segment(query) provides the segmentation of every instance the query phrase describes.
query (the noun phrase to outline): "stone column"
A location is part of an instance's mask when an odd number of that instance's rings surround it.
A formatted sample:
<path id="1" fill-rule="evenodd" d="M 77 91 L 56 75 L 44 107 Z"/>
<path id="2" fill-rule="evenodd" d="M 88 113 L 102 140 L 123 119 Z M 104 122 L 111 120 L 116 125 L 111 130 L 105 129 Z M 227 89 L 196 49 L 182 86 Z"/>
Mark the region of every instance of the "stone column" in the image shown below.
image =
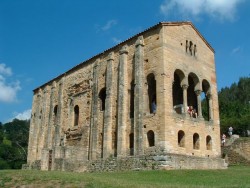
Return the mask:
<path id="1" fill-rule="evenodd" d="M 92 93 L 91 116 L 90 135 L 90 140 L 89 159 L 91 160 L 95 160 L 97 157 L 97 153 L 98 135 L 98 79 L 99 69 L 98 71 L 99 58 L 95 63 L 93 69 L 93 78 Z"/>
<path id="2" fill-rule="evenodd" d="M 127 45 L 126 45 L 124 46 L 123 46 L 119 53 L 120 54 L 119 61 L 118 83 L 118 116 L 117 135 L 117 157 L 121 157 L 126 155 L 126 125 L 128 117 L 128 107 L 127 103 L 128 99 L 128 84 L 127 65 L 127 58 L 128 54 Z"/>
<path id="3" fill-rule="evenodd" d="M 74 118 L 72 118 L 73 114 L 73 110 L 74 106 L 73 107 L 74 103 L 74 98 L 71 96 L 69 96 L 67 101 L 68 105 L 67 103 L 68 107 L 67 105 L 68 109 L 68 118 L 67 122 L 68 122 L 66 126 L 67 126 L 67 130 L 68 128 L 72 128 L 74 125 L 73 121 L 75 120 L 71 120 Z"/>
<path id="4" fill-rule="evenodd" d="M 61 80 L 60 84 L 59 82 L 58 98 L 57 116 L 57 119 L 55 121 L 55 138 L 54 143 L 55 141 L 55 146 L 59 146 L 61 142 L 61 131 L 62 127 L 61 126 L 61 122 L 63 103 L 63 92 L 64 76 Z"/>
<path id="5" fill-rule="evenodd" d="M 54 95 L 56 84 L 57 83 L 53 82 L 51 88 L 50 96 L 49 111 L 48 122 L 48 126 L 47 135 L 45 148 L 47 148 L 51 149 L 52 147 L 52 129 L 54 125 L 53 118 L 54 112 L 53 114 L 54 104 L 53 98 L 54 100 Z"/>
<path id="6" fill-rule="evenodd" d="M 39 113 L 38 127 L 39 127 L 37 135 L 37 160 L 41 158 L 41 153 L 43 146 L 44 148 L 45 142 L 44 144 L 45 140 L 46 132 L 47 128 L 47 124 L 45 120 L 46 120 L 47 109 L 48 91 L 48 86 L 46 86 L 43 91 L 43 94 L 41 98 L 41 103 L 42 103 L 41 107 L 41 111 Z"/>
<path id="7" fill-rule="evenodd" d="M 188 85 L 186 84 L 182 84 L 183 94 L 183 106 L 184 112 L 182 113 L 187 114 L 187 106 L 188 108 L 187 99 L 187 93 Z"/>
<path id="8" fill-rule="evenodd" d="M 40 133 L 38 133 L 38 137 L 41 137 L 37 140 L 39 140 L 38 145 L 39 145 L 38 150 L 38 159 L 41 159 L 41 163 L 46 162 L 47 162 L 46 159 L 42 157 L 44 152 L 47 152 L 47 149 L 45 149 L 47 146 L 48 131 L 49 121 L 49 114 L 50 112 L 49 108 L 50 98 L 49 87 L 48 85 L 44 87 L 43 93 L 42 106 L 41 123 Z"/>
<path id="9" fill-rule="evenodd" d="M 109 55 L 108 61 L 107 61 L 106 80 L 106 98 L 105 102 L 104 121 L 103 140 L 103 157 L 104 159 L 109 157 L 112 153 L 112 108 L 113 104 L 112 101 L 113 85 L 113 70 L 114 54 L 112 51 Z"/>
<path id="10" fill-rule="evenodd" d="M 32 111 L 33 116 L 32 117 L 30 124 L 29 138 L 28 153 L 27 162 L 33 162 L 35 159 L 36 161 L 37 149 L 37 143 L 38 139 L 39 125 L 40 127 L 39 121 L 39 117 L 40 111 L 39 113 L 41 102 L 41 93 L 40 88 L 37 94 L 33 96 L 33 107 L 34 107 Z"/>
<path id="11" fill-rule="evenodd" d="M 36 124 L 37 130 L 35 138 L 37 139 L 35 139 L 36 147 L 36 159 L 40 158 L 38 157 L 40 150 L 41 152 L 41 147 L 39 143 L 39 140 L 41 143 L 42 133 L 42 122 L 43 114 L 42 109 L 43 111 L 43 105 L 42 105 L 44 97 L 43 96 L 44 94 L 40 88 L 39 90 L 39 99 L 40 97 L 39 102 L 40 100 L 39 105 L 37 109 L 38 114 L 37 115 L 37 119 Z"/>
<path id="12" fill-rule="evenodd" d="M 134 69 L 135 77 L 135 85 L 134 106 L 134 155 L 142 155 L 144 154 L 143 135 L 143 117 L 144 101 L 143 97 L 144 75 L 144 43 L 143 36 L 139 36 L 137 40 L 135 45 L 136 49 L 135 50 L 135 62 Z"/>
<path id="13" fill-rule="evenodd" d="M 209 112 L 209 120 L 213 120 L 213 108 L 212 104 L 213 106 L 212 101 L 212 96 L 211 92 L 207 92 L 206 94 L 207 100 L 208 98 Z"/>
<path id="14" fill-rule="evenodd" d="M 201 99 L 201 90 L 197 90 L 195 91 L 197 98 L 197 103 L 198 111 L 197 114 L 198 112 L 198 117 L 201 118 L 203 117 L 202 114 Z"/>

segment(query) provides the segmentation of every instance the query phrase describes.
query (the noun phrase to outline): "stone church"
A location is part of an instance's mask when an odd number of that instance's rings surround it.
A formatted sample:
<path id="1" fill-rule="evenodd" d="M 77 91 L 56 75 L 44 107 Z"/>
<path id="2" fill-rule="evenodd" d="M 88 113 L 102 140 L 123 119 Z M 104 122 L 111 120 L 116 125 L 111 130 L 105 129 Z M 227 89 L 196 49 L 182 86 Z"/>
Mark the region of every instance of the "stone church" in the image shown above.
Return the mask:
<path id="1" fill-rule="evenodd" d="M 22 168 L 49 170 L 78 171 L 107 171 L 145 169 L 225 169 L 227 165 L 221 157 L 220 126 L 214 54 L 214 50 L 191 22 L 161 22 L 103 52 L 81 63 L 64 73 L 40 86 L 34 90 L 27 162 Z M 189 111 L 192 105 L 193 110 Z"/>

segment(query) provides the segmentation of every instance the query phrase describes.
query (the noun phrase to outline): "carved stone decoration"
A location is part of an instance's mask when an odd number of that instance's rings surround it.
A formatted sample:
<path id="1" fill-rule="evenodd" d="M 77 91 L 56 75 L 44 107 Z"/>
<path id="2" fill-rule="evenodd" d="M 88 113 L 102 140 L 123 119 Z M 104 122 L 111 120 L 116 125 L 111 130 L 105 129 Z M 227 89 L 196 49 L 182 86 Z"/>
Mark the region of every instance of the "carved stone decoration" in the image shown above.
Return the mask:
<path id="1" fill-rule="evenodd" d="M 67 145 L 75 145 L 75 141 L 80 141 L 83 133 L 83 128 L 79 127 L 72 127 L 74 128 L 69 128 L 66 130 L 64 130 L 64 133 L 66 137 L 66 141 Z"/>
<path id="2" fill-rule="evenodd" d="M 81 82 L 73 85 L 69 87 L 67 92 L 69 96 L 75 95 L 85 92 L 89 91 L 91 87 L 91 80 L 85 80 Z"/>

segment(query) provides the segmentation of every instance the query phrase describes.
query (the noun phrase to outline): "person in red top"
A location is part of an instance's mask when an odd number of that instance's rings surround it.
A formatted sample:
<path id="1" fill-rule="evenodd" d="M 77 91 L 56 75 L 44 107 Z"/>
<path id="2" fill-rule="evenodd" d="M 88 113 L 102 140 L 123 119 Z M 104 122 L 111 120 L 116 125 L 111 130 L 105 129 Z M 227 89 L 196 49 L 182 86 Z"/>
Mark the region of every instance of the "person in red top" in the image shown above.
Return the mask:
<path id="1" fill-rule="evenodd" d="M 197 118 L 197 113 L 195 109 L 194 110 L 193 106 L 189 106 L 188 109 L 188 111 L 187 111 L 191 118 L 192 117 Z"/>
<path id="2" fill-rule="evenodd" d="M 193 106 L 189 106 L 187 111 L 190 116 L 191 118 L 193 114 Z"/>

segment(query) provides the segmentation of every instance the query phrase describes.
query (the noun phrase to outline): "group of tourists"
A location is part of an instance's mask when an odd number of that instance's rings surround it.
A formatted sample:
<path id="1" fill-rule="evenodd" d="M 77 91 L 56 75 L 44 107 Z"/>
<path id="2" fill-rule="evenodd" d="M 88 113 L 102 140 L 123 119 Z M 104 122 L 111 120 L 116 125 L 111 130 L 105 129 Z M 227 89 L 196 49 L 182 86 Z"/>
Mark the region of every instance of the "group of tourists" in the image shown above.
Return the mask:
<path id="1" fill-rule="evenodd" d="M 195 108 L 192 107 L 194 106 L 188 106 L 188 110 L 187 111 L 190 116 L 190 117 L 197 118 L 198 116 L 197 112 Z"/>

